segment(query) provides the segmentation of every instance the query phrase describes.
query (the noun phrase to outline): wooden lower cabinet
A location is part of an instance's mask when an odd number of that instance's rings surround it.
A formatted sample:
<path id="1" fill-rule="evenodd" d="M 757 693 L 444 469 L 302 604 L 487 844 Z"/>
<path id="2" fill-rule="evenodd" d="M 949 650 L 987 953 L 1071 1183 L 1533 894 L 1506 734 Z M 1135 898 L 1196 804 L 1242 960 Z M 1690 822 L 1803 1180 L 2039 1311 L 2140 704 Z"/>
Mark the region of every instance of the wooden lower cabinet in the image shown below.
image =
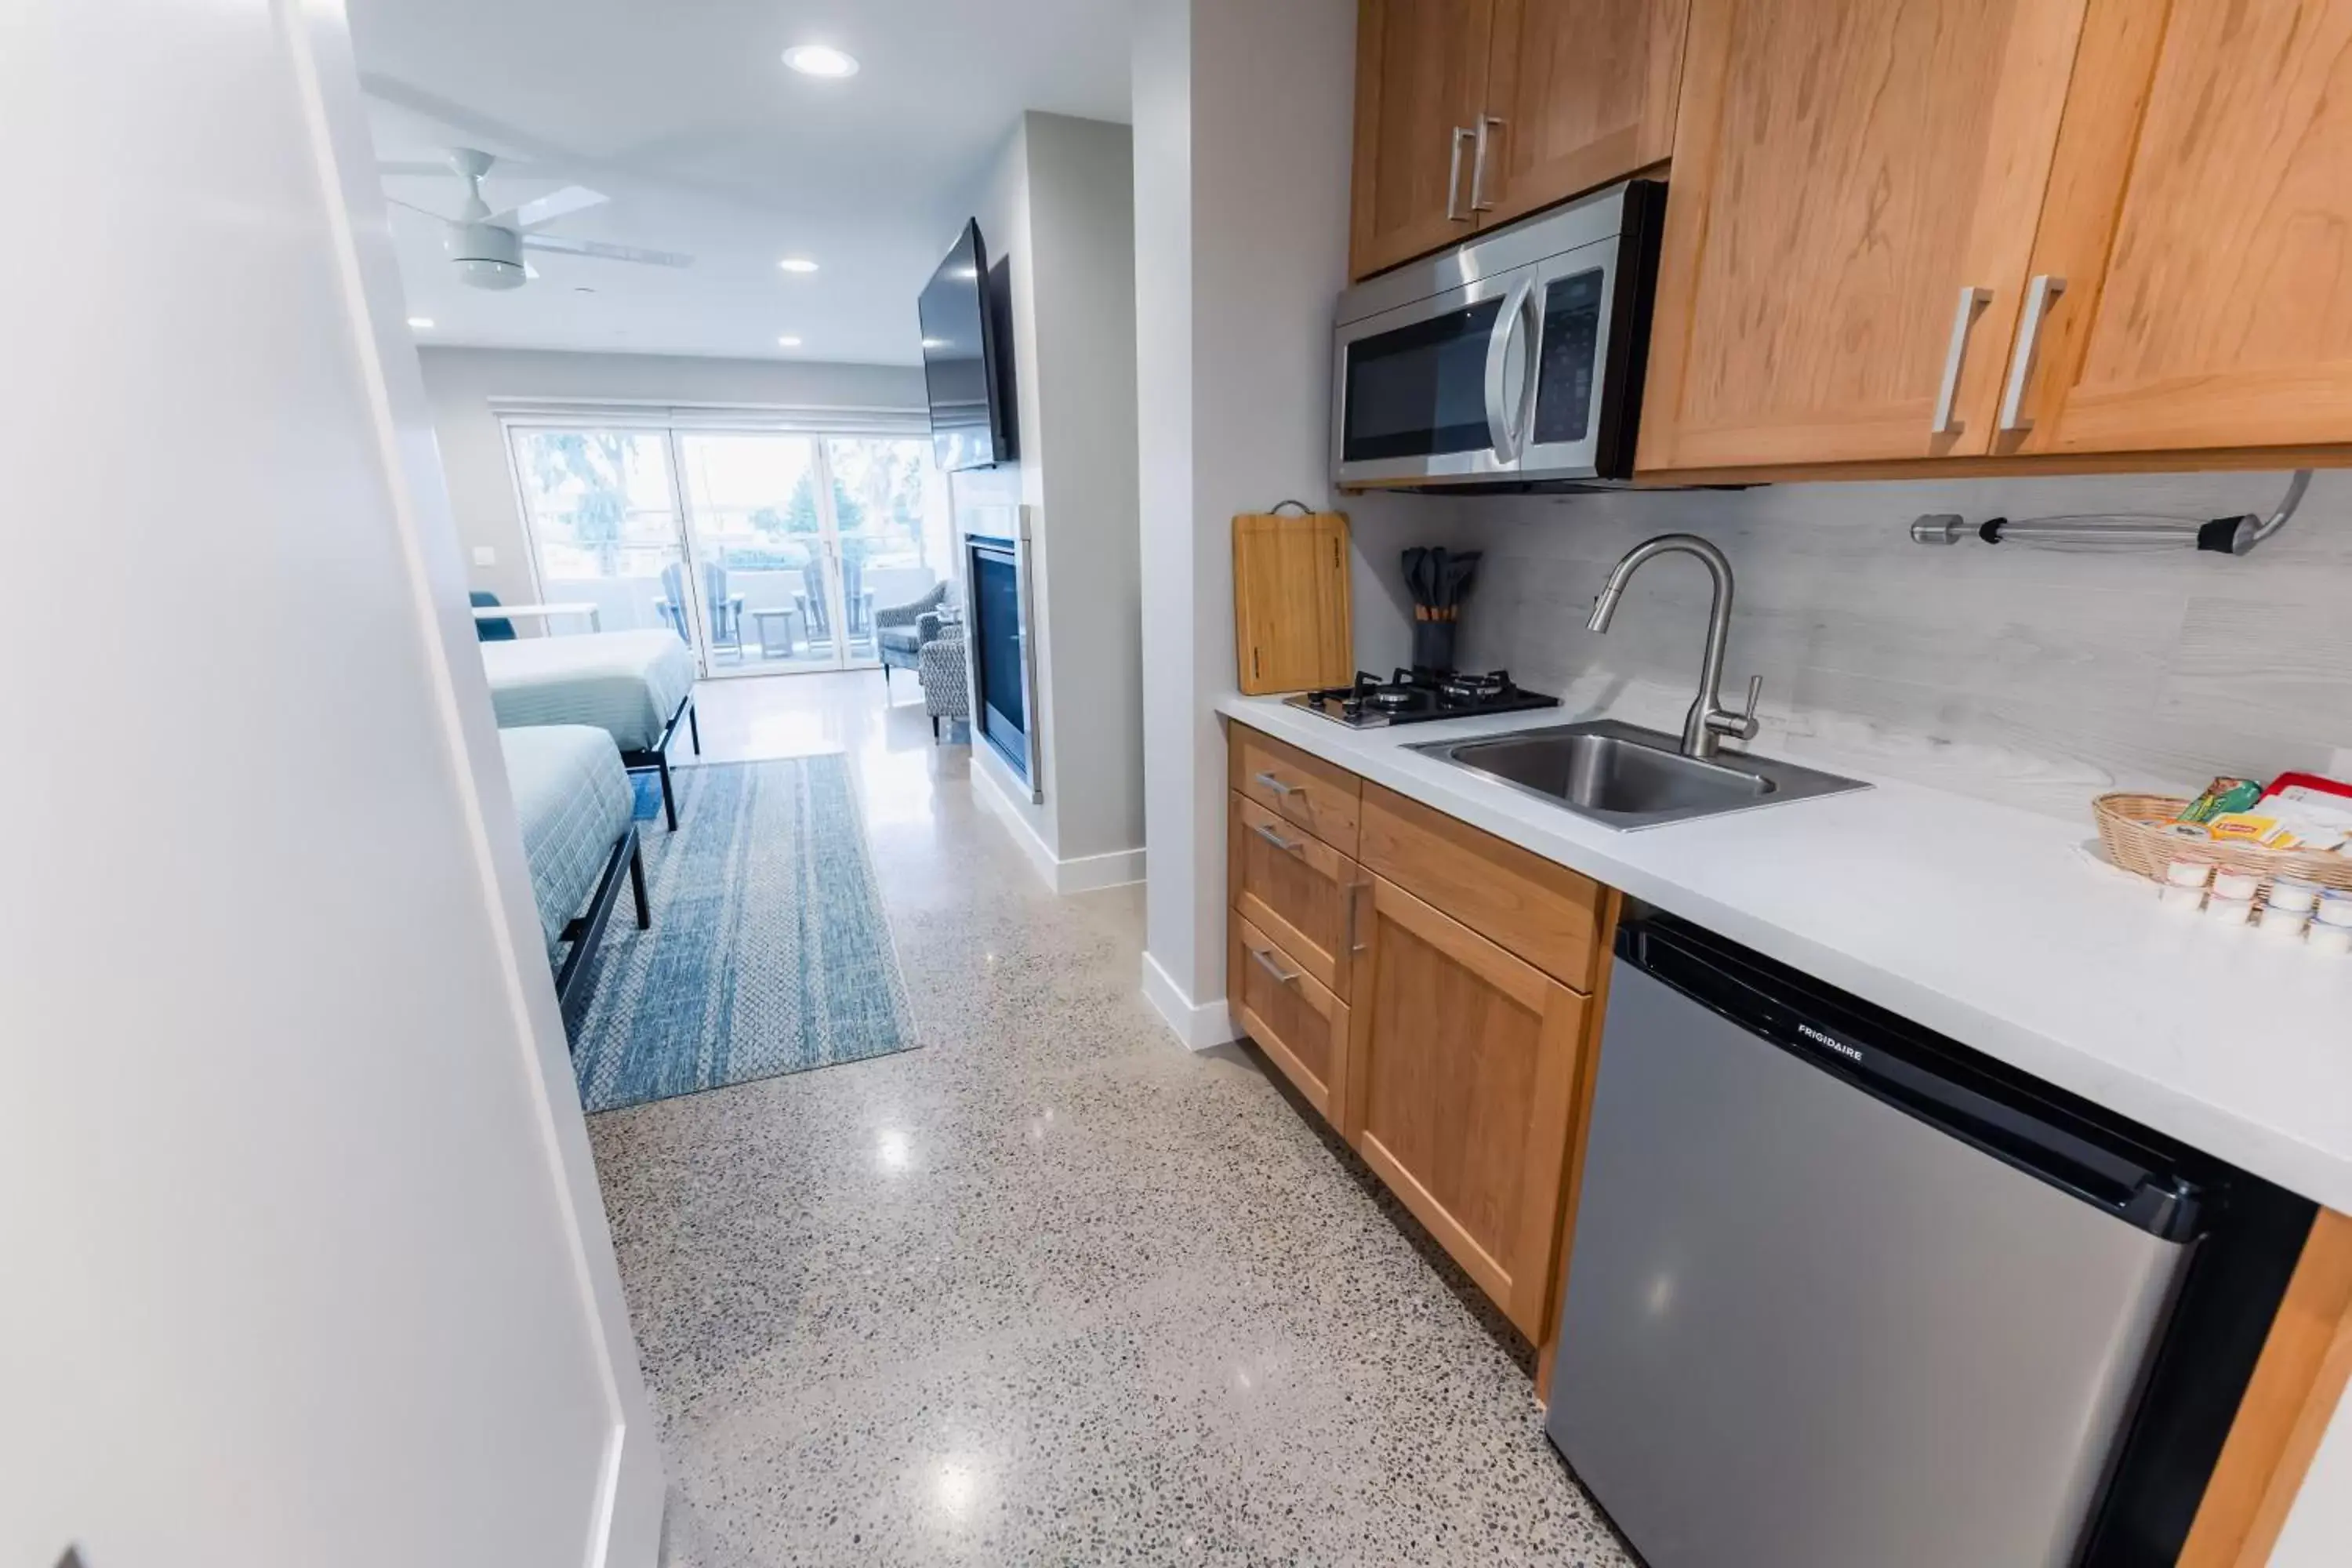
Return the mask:
<path id="1" fill-rule="evenodd" d="M 1365 1161 L 1522 1332 L 1544 1338 L 1558 1242 L 1560 1238 L 1570 1129 L 1588 1022 L 1589 1000 L 1397 886 L 1375 879 L 1352 1015 L 1341 1131 Z"/>
<path id="2" fill-rule="evenodd" d="M 1317 1112 L 1338 1131 L 1516 1326 L 1539 1345 L 1549 1339 L 1569 1218 L 1574 1164 L 1601 1009 L 1587 993 L 1602 988 L 1619 899 L 1610 889 L 1244 726 L 1233 726 L 1229 819 L 1230 928 L 1227 990 L 1235 1023 Z"/>
<path id="3" fill-rule="evenodd" d="M 1343 1001 L 1349 999 L 1352 959 L 1359 942 L 1360 873 L 1354 861 L 1244 795 L 1230 796 L 1228 874 L 1234 911 L 1280 947 L 1305 971 Z"/>
<path id="4" fill-rule="evenodd" d="M 1608 949 L 1608 889 L 1581 875 L 1376 784 L 1366 784 L 1360 791 L 1359 855 L 1364 869 L 1405 889 L 1576 990 L 1591 992 Z"/>
<path id="5" fill-rule="evenodd" d="M 1351 773 L 1270 737 L 1241 726 L 1234 726 L 1229 738 L 1230 789 L 1308 832 L 1343 856 L 1353 857 L 1357 854 L 1360 780 Z"/>
<path id="6" fill-rule="evenodd" d="M 1231 920 L 1228 961 L 1228 990 L 1235 1023 L 1258 1046 L 1316 1110 L 1335 1126 L 1339 1123 L 1347 1083 L 1350 1009 L 1265 933 L 1237 913 Z"/>

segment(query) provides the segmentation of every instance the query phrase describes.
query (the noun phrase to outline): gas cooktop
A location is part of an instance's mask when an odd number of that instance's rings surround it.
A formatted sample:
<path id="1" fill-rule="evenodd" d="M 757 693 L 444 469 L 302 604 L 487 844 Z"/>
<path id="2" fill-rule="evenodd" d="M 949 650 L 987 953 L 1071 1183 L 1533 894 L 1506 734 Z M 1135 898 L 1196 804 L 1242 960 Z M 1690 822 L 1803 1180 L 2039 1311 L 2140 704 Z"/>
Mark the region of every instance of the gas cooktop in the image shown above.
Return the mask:
<path id="1" fill-rule="evenodd" d="M 1559 698 L 1519 689 L 1504 671 L 1474 674 L 1397 669 L 1388 681 L 1360 672 L 1352 685 L 1304 693 L 1286 699 L 1288 703 L 1351 727 L 1364 728 L 1559 706 Z"/>

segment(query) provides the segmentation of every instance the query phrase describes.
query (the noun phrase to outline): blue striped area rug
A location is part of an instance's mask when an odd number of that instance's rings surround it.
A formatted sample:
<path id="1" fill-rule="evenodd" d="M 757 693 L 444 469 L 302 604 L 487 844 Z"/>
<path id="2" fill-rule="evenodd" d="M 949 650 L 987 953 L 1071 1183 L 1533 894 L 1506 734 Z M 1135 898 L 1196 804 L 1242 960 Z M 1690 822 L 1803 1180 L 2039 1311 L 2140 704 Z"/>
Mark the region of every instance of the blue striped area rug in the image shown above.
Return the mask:
<path id="1" fill-rule="evenodd" d="M 651 929 L 638 931 L 624 901 L 607 930 L 598 973 L 572 1047 L 584 1110 L 593 1112 L 907 1049 L 918 1043 L 845 758 L 836 754 L 752 763 L 694 764 L 673 769 L 680 827 L 642 834 L 653 917 Z"/>

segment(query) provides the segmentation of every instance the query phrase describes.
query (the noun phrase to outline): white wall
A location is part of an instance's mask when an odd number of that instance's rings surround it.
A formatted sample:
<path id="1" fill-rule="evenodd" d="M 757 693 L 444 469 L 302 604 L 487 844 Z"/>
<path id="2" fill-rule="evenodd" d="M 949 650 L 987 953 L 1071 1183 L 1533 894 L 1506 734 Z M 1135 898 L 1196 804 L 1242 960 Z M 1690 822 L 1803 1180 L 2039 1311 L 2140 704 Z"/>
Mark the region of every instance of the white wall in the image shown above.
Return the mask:
<path id="1" fill-rule="evenodd" d="M 1000 790 L 1058 886 L 1074 887 L 1134 879 L 1139 873 L 1144 834 L 1137 510 L 1136 313 L 1132 147 L 1129 127 L 1034 111 L 1024 116 L 971 196 L 968 214 L 979 219 L 992 267 L 1004 259 L 1012 280 L 1019 461 L 951 477 L 959 509 L 1022 504 L 1033 507 L 1032 592 L 1043 800 L 1031 801 L 983 745 L 975 766 L 1007 781 Z"/>
<path id="2" fill-rule="evenodd" d="M 630 402 L 671 405 L 921 411 L 926 405 L 922 372 L 915 367 L 427 346 L 418 352 L 454 513 L 467 552 L 470 586 L 494 591 L 508 603 L 527 602 L 537 595 L 503 431 L 489 401 L 495 397 L 562 403 Z M 498 559 L 490 568 L 471 567 L 471 548 L 492 546 Z"/>
<path id="3" fill-rule="evenodd" d="M 87 581 L 90 534 L 110 537 L 103 618 L 76 592 L 19 594 L 0 651 L 17 669 L 61 671 L 40 708 L 43 752 L 7 775 L 14 888 L 0 918 L 0 1221 L 9 1280 L 0 1308 L 0 1563 L 48 1565 L 77 1541 L 91 1568 L 653 1564 L 662 1477 L 471 631 L 340 5 L 209 5 L 87 0 L 47 9 L 0 53 L 0 128 L 17 147 L 81 147 L 104 166 L 38 158 L 19 170 L 17 195 L 73 233 L 167 240 L 21 249 L 1 296 L 0 462 L 12 476 L 11 563 L 27 584 Z"/>
<path id="4" fill-rule="evenodd" d="M 2352 476 L 2324 472 L 2283 531 L 2243 559 L 2187 552 L 2101 555 L 1981 544 L 1921 547 L 1906 536 L 1921 512 L 1959 512 L 1970 521 L 2110 509 L 2202 518 L 2273 508 L 2285 486 L 2280 474 L 1777 486 L 1744 491 L 1461 500 L 1455 542 L 1490 551 L 1464 617 L 1463 657 L 1472 667 L 1507 665 L 1527 684 L 1648 705 L 1651 721 L 1676 729 L 1696 685 L 1708 583 L 1697 563 L 1669 557 L 1642 569 L 1607 636 L 1586 633 L 1582 620 L 1611 565 L 1652 533 L 1688 529 L 1718 542 L 1738 576 L 1726 697 L 1739 701 L 1751 672 L 1765 677 L 1765 750 L 1821 742 L 1869 752 L 1882 772 L 2087 823 L 2090 797 L 2110 787 L 2191 793 L 2217 773 L 2270 775 L 2294 766 L 2324 770 L 2352 741 Z"/>
<path id="5" fill-rule="evenodd" d="M 1449 515 L 1409 497 L 1335 497 L 1328 483 L 1328 364 L 1333 302 L 1345 283 L 1355 7 L 1349 0 L 1302 0 L 1275 7 L 1234 0 L 1149 0 L 1139 7 L 1134 58 L 1144 552 L 1148 889 L 1147 993 L 1195 1044 L 1219 1034 L 1224 983 L 1224 747 L 1212 705 L 1234 688 L 1230 518 L 1290 499 L 1349 512 L 1355 543 L 1354 603 L 1360 663 L 1401 663 L 1410 642 L 1395 552 Z"/>

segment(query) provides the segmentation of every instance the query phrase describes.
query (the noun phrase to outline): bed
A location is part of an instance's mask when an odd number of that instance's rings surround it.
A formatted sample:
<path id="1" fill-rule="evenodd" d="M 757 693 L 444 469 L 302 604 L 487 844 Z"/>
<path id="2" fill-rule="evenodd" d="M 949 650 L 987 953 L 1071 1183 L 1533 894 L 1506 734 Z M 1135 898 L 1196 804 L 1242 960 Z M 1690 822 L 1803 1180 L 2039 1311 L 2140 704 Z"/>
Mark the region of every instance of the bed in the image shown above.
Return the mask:
<path id="1" fill-rule="evenodd" d="M 650 926 L 650 911 L 634 815 L 634 795 L 613 736 L 601 727 L 551 725 L 500 730 L 499 739 L 520 824 L 532 889 L 567 1026 L 572 1025 L 587 990 L 586 981 L 625 871 L 631 883 L 639 929 Z"/>
<path id="2" fill-rule="evenodd" d="M 502 729 L 573 725 L 592 726 L 609 733 L 627 771 L 658 773 L 667 825 L 674 832 L 677 822 L 667 753 L 681 720 L 688 724 L 695 752 L 699 752 L 698 725 L 691 702 L 696 667 L 685 645 L 674 632 L 666 629 L 593 633 L 481 643 L 498 722 Z"/>

